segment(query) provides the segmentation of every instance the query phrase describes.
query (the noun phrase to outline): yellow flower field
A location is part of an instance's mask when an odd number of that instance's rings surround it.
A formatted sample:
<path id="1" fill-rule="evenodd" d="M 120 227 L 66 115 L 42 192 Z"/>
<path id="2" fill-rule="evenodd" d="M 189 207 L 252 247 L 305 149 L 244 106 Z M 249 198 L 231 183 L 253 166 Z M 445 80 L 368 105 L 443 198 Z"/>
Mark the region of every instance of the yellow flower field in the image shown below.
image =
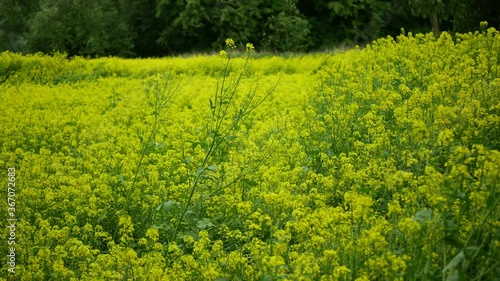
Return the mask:
<path id="1" fill-rule="evenodd" d="M 500 34 L 493 28 L 484 28 L 479 32 L 455 35 L 409 34 L 377 40 L 362 50 L 358 48 L 335 55 L 323 54 L 288 57 L 254 57 L 252 45 L 247 45 L 248 56 L 233 53 L 233 45 L 245 49 L 244 42 L 229 42 L 222 55 L 138 60 L 66 58 L 63 54 L 24 56 L 7 52 L 0 55 L 0 180 L 5 194 L 0 217 L 6 227 L 15 218 L 15 228 L 4 228 L 0 249 L 3 254 L 0 280 L 429 280 L 498 280 L 500 273 Z"/>

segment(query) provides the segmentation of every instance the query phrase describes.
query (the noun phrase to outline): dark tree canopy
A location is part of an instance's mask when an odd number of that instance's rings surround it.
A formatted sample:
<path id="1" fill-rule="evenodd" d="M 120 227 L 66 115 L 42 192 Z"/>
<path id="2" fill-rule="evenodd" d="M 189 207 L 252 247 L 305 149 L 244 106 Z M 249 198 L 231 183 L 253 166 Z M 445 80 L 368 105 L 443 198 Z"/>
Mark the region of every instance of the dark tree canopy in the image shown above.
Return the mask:
<path id="1" fill-rule="evenodd" d="M 490 26 L 500 27 L 500 2 L 496 0 L 277 0 L 273 1 L 261 0 L 246 1 L 242 0 L 9 0 L 0 0 L 0 51 L 7 50 L 26 53 L 42 52 L 49 53 L 56 51 L 74 55 L 95 57 L 102 56 L 145 57 L 171 55 L 193 52 L 213 51 L 222 47 L 225 39 L 231 37 L 242 46 L 247 42 L 253 42 L 258 49 L 272 51 L 307 51 L 326 48 L 342 43 L 353 44 L 367 43 L 380 36 L 397 35 L 401 28 L 421 32 L 432 30 L 436 33 L 440 31 L 463 32 L 477 29 L 480 21 L 488 21 Z"/>

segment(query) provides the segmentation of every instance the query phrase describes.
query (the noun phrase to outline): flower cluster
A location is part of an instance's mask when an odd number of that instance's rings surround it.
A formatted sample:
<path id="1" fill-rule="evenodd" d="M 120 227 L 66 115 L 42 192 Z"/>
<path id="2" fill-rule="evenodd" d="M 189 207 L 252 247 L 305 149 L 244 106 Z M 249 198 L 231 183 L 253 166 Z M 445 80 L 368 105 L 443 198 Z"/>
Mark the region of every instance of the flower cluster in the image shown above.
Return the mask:
<path id="1" fill-rule="evenodd" d="M 498 271 L 500 220 L 500 34 L 483 22 L 479 32 L 463 34 L 406 34 L 377 40 L 362 50 L 358 48 L 335 55 L 309 55 L 298 57 L 230 58 L 221 70 L 218 56 L 132 60 L 112 58 L 66 60 L 61 54 L 24 56 L 7 52 L 0 55 L 0 168 L 15 167 L 20 179 L 17 234 L 18 280 L 414 280 L 442 280 L 447 279 L 494 280 Z M 220 55 L 226 58 L 237 45 L 230 38 Z M 244 48 L 250 53 L 255 49 L 249 42 Z M 6 242 L 0 248 L 7 253 Z M 0 182 L 6 187 L 6 176 Z"/>

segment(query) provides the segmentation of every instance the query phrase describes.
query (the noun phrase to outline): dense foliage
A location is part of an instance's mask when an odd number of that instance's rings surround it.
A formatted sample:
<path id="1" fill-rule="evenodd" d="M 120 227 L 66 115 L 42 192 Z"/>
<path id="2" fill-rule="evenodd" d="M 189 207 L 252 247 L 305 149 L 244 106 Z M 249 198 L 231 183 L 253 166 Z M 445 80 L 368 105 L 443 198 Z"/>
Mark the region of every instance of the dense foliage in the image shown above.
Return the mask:
<path id="1" fill-rule="evenodd" d="M 41 52 L 50 53 L 54 51 L 83 56 L 155 57 L 190 52 L 211 52 L 229 36 L 239 42 L 253 42 L 258 48 L 273 51 L 304 51 L 328 48 L 342 43 L 351 44 L 365 44 L 381 36 L 398 35 L 401 28 L 412 31 L 439 30 L 462 32 L 473 30 L 480 21 L 488 21 L 492 27 L 500 28 L 500 2 L 496 0 L 281 0 L 268 1 L 264 0 L 103 0 L 22 0 L 0 0 L 0 51 L 8 50 L 16 52 L 31 53 Z"/>
<path id="2" fill-rule="evenodd" d="M 183 58 L 129 60 L 113 58 L 67 60 L 64 55 L 40 55 L 24 56 L 7 52 L 0 55 L 0 166 L 2 187 L 7 185 L 7 167 L 15 167 L 17 195 L 16 280 L 445 280 L 494 280 L 500 276 L 500 68 L 500 34 L 483 23 L 481 32 L 456 35 L 456 43 L 449 34 L 403 34 L 378 40 L 362 50 L 356 49 L 337 55 L 250 58 L 233 56 L 236 46 L 232 40 L 226 40 L 227 48 L 218 55 Z M 7 253 L 7 243 L 0 243 L 0 252 Z M 6 222 L 6 212 L 1 211 L 0 220 Z M 8 263 L 2 262 L 2 273 L 7 271 Z"/>

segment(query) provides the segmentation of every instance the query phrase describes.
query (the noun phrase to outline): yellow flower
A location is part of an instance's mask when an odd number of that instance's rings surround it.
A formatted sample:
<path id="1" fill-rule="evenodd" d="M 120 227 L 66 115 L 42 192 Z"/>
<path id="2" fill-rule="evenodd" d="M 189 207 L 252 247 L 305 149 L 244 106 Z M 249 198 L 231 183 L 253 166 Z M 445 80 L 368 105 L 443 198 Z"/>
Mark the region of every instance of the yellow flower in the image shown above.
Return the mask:
<path id="1" fill-rule="evenodd" d="M 146 233 L 146 237 L 150 239 L 155 242 L 158 240 L 159 236 L 158 230 L 154 228 L 149 228 Z"/>
<path id="2" fill-rule="evenodd" d="M 284 265 L 285 265 L 285 262 L 281 256 L 272 256 L 270 257 L 268 256 L 263 259 L 263 263 L 265 267 L 269 270 L 274 271 Z"/>
<path id="3" fill-rule="evenodd" d="M 403 210 L 400 205 L 399 202 L 395 201 L 392 201 L 388 203 L 388 216 L 401 214 L 403 211 Z"/>
<path id="4" fill-rule="evenodd" d="M 444 129 L 444 130 L 439 132 L 438 137 L 438 143 L 443 145 L 444 146 L 448 146 L 454 139 L 454 134 L 452 130 L 448 129 Z"/>
<path id="5" fill-rule="evenodd" d="M 403 218 L 398 224 L 399 229 L 408 236 L 412 237 L 411 236 L 416 234 L 420 229 L 421 228 L 420 223 L 416 221 L 411 218 Z"/>
<path id="6" fill-rule="evenodd" d="M 347 266 L 341 265 L 343 266 L 338 266 L 334 268 L 334 280 L 339 280 L 341 277 L 346 276 L 350 273 L 351 273 L 351 271 Z"/>
<path id="7" fill-rule="evenodd" d="M 133 238 L 134 227 L 133 225 L 131 216 L 127 215 L 124 215 L 119 217 L 119 225 L 120 227 L 119 232 L 121 236 L 120 241 L 124 244 L 132 240 Z"/>
<path id="8" fill-rule="evenodd" d="M 156 243 L 154 244 L 152 249 L 155 251 L 159 251 L 157 252 L 163 251 L 163 245 L 160 243 Z"/>
<path id="9" fill-rule="evenodd" d="M 235 49 L 236 47 L 235 43 L 234 43 L 233 39 L 229 38 L 225 40 L 226 46 L 231 49 Z"/>
<path id="10" fill-rule="evenodd" d="M 227 58 L 228 56 L 226 51 L 225 50 L 221 50 L 219 53 L 219 56 L 223 58 Z"/>
<path id="11" fill-rule="evenodd" d="M 140 238 L 138 242 L 139 245 L 142 246 L 146 246 L 147 244 L 147 239 L 143 238 Z"/>
<path id="12" fill-rule="evenodd" d="M 246 46 L 246 51 L 250 53 L 255 51 L 255 49 L 252 43 L 247 43 Z"/>
<path id="13" fill-rule="evenodd" d="M 182 251 L 175 242 L 170 242 L 168 246 L 168 252 L 174 256 L 180 256 L 182 253 Z"/>

